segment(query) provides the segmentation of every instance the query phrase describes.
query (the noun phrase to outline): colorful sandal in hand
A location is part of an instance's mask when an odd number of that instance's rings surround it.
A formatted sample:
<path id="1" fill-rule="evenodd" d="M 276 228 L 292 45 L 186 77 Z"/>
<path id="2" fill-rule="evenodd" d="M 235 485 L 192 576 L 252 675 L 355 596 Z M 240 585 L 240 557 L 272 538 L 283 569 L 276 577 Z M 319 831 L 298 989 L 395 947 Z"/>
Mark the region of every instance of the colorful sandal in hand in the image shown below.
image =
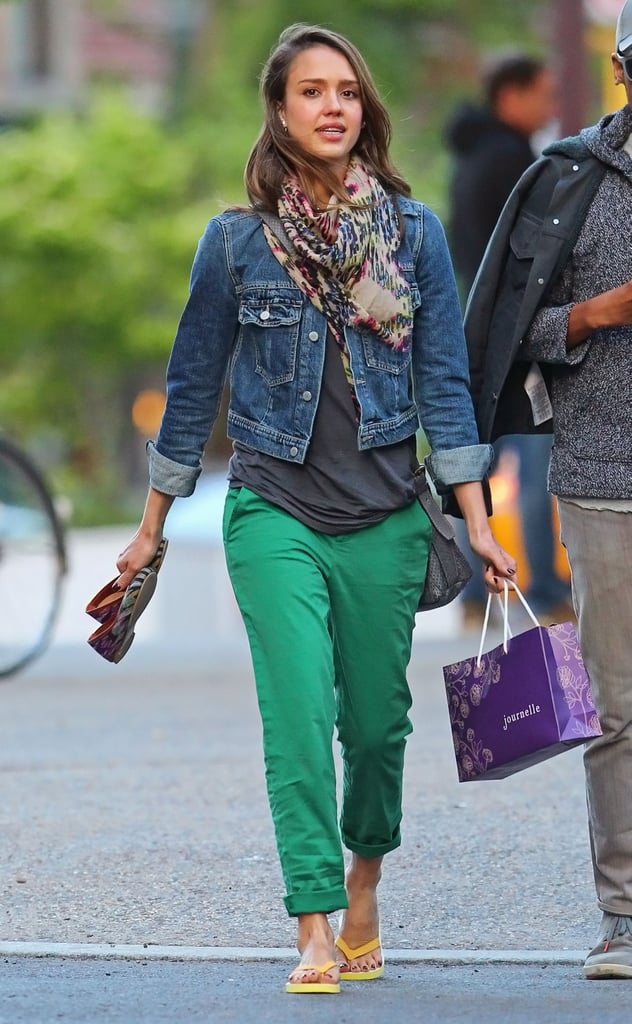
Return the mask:
<path id="1" fill-rule="evenodd" d="M 122 602 L 126 592 L 115 586 L 119 575 L 107 583 L 89 602 L 86 607 L 86 613 L 98 621 L 104 623 L 109 620 Z M 158 572 L 162 564 L 168 545 L 168 539 L 163 537 L 148 567 Z"/>
<path id="2" fill-rule="evenodd" d="M 120 605 L 115 606 L 109 618 L 89 637 L 88 642 L 102 657 L 111 662 L 118 663 L 128 651 L 133 641 L 135 624 L 147 606 L 156 588 L 157 578 L 157 571 L 149 566 L 137 573 L 124 593 Z"/>
<path id="3" fill-rule="evenodd" d="M 345 959 L 339 963 L 341 981 L 364 981 L 376 979 L 382 976 L 384 972 L 384 961 L 382 956 L 382 963 L 377 967 L 365 970 L 352 970 L 351 962 L 380 948 L 381 943 L 379 936 L 356 948 L 351 948 L 339 935 L 335 940 L 335 945 L 342 953 Z"/>

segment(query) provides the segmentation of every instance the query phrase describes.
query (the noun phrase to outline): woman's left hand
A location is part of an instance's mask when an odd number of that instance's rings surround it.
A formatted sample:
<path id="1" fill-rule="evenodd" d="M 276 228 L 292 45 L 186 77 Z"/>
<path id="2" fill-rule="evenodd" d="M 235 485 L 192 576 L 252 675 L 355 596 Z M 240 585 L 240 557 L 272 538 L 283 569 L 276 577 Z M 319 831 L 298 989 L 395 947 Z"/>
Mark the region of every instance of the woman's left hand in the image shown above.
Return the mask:
<path id="1" fill-rule="evenodd" d="M 502 579 L 516 579 L 517 566 L 515 559 L 497 543 L 490 527 L 482 489 L 480 482 L 466 482 L 453 485 L 454 492 L 465 519 L 471 548 L 482 560 L 484 568 L 484 577 L 487 588 L 493 593 L 500 593 L 503 589 Z"/>
<path id="2" fill-rule="evenodd" d="M 516 560 L 497 542 L 489 527 L 482 535 L 475 537 L 470 536 L 470 544 L 473 551 L 481 558 L 484 568 L 484 577 L 487 588 L 493 593 L 499 593 L 503 591 L 503 579 L 515 580 L 517 569 Z"/>

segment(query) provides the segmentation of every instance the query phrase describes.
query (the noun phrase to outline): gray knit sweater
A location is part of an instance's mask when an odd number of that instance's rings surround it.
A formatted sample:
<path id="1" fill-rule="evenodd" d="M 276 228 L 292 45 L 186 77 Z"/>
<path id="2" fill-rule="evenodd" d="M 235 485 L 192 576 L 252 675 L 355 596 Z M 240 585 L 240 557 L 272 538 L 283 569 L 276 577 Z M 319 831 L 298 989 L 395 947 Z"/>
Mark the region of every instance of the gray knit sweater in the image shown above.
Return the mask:
<path id="1" fill-rule="evenodd" d="M 554 441 L 549 474 L 549 489 L 558 496 L 632 499 L 632 325 L 595 331 L 590 338 L 568 352 L 566 346 L 568 319 L 572 305 L 632 280 L 632 159 L 622 147 L 632 132 L 632 112 L 628 106 L 580 133 L 585 144 L 608 168 L 591 206 L 569 261 L 548 296 L 549 305 L 537 312 L 523 345 L 522 354 L 553 365 L 552 393 Z"/>

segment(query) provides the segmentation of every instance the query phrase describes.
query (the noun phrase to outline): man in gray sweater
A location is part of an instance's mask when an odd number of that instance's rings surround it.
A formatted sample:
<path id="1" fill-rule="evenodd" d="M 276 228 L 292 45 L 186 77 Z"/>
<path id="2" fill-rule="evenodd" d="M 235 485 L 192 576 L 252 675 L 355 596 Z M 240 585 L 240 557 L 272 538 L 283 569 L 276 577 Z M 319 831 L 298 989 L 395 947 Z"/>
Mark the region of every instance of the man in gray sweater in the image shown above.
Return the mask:
<path id="1" fill-rule="evenodd" d="M 627 104 L 575 138 L 556 144 L 519 183 L 494 233 L 466 311 L 473 391 L 482 441 L 515 431 L 553 430 L 554 438 L 548 486 L 558 499 L 563 542 L 568 550 L 580 640 L 604 735 L 586 745 L 585 760 L 589 825 L 597 900 L 603 915 L 599 938 L 583 966 L 586 978 L 632 978 L 632 0 L 627 0 L 619 16 L 612 62 L 615 81 L 624 86 Z"/>

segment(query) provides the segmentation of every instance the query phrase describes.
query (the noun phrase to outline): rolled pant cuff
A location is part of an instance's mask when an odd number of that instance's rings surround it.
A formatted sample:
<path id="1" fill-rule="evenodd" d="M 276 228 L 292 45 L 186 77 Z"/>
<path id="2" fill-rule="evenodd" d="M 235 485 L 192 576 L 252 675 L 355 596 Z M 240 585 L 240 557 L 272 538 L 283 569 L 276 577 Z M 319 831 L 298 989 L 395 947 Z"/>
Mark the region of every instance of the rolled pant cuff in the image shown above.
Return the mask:
<path id="1" fill-rule="evenodd" d="M 346 848 L 352 852 L 357 854 L 365 859 L 371 859 L 383 856 L 396 849 L 401 845 L 401 836 L 399 833 L 395 838 L 388 843 L 377 845 L 367 845 L 356 843 L 343 837 L 343 841 Z"/>
<path id="2" fill-rule="evenodd" d="M 345 888 L 341 887 L 322 891 L 289 894 L 284 897 L 284 901 L 287 911 L 290 916 L 306 913 L 331 913 L 348 907 L 348 900 Z"/>

